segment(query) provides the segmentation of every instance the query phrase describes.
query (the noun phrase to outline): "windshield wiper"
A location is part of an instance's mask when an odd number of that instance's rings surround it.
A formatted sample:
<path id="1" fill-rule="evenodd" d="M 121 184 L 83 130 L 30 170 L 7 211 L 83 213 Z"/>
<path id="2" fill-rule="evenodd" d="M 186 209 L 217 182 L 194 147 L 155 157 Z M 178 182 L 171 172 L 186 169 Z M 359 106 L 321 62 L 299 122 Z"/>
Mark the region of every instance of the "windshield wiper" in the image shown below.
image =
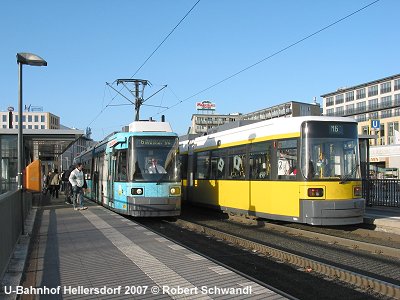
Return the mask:
<path id="1" fill-rule="evenodd" d="M 156 185 L 158 185 L 162 182 L 165 177 L 165 175 L 168 175 L 167 171 L 166 173 L 162 173 L 160 177 L 157 181 Z"/>
<path id="2" fill-rule="evenodd" d="M 343 184 L 347 182 L 351 177 L 352 179 L 353 173 L 354 172 L 355 172 L 359 166 L 359 164 L 355 164 L 357 165 L 354 165 L 350 172 L 347 174 L 341 177 L 340 185 L 341 184 Z M 357 175 L 357 174 L 358 173 L 354 174 Z"/>

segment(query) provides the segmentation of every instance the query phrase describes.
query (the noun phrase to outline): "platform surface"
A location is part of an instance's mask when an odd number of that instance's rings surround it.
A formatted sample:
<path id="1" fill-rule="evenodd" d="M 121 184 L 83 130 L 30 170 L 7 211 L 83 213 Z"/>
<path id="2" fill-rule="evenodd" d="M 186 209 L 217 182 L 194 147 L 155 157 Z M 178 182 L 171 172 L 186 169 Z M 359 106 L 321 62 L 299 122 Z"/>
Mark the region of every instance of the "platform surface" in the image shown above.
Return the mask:
<path id="1" fill-rule="evenodd" d="M 74 211 L 71 205 L 64 204 L 61 200 L 56 199 L 38 209 L 35 228 L 32 237 L 32 244 L 23 282 L 28 295 L 21 295 L 23 299 L 145 299 L 285 299 L 285 297 L 235 272 L 185 248 L 155 233 L 136 223 L 100 206 L 89 204 L 87 210 Z"/>

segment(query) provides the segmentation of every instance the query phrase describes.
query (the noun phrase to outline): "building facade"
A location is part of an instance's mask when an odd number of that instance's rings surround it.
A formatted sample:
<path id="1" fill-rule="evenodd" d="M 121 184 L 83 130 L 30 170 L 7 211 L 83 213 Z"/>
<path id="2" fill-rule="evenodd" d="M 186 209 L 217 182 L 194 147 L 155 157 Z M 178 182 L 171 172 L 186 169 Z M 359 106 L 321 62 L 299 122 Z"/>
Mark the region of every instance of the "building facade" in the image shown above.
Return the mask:
<path id="1" fill-rule="evenodd" d="M 322 95 L 323 101 L 323 114 L 329 116 L 345 116 L 354 117 L 358 122 L 359 134 L 370 134 L 376 137 L 370 140 L 371 150 L 371 164 L 378 168 L 400 168 L 400 153 L 399 149 L 400 145 L 398 133 L 400 120 L 400 74 L 395 75 L 350 87 L 340 88 L 333 92 Z"/>
<path id="2" fill-rule="evenodd" d="M 42 168 L 42 173 L 47 174 L 49 170 L 56 169 L 60 171 L 68 169 L 73 162 L 74 157 L 94 144 L 87 130 L 86 135 L 80 134 L 76 138 L 72 144 L 70 135 L 76 132 L 80 132 L 78 129 L 66 127 L 60 124 L 60 117 L 48 112 L 43 112 L 41 108 L 32 111 L 28 108 L 23 113 L 22 120 L 25 148 L 26 148 L 24 161 L 28 162 L 38 158 L 37 151 L 41 152 L 40 157 Z M 9 107 L 7 111 L 0 111 L 0 169 L 1 181 L 0 190 L 5 191 L 16 188 L 17 140 L 16 134 L 19 124 L 19 113 L 14 111 L 13 107 Z M 66 139 L 70 146 L 66 147 Z M 39 141 L 42 136 L 45 141 Z M 34 142 L 28 142 L 31 138 Z M 48 157 L 43 153 L 49 153 Z"/>
<path id="3" fill-rule="evenodd" d="M 263 120 L 281 117 L 311 116 L 317 116 L 321 115 L 321 109 L 319 104 L 315 102 L 311 104 L 294 101 L 290 101 L 288 102 L 260 110 L 242 115 L 241 118 L 243 120 Z"/>
<path id="4" fill-rule="evenodd" d="M 22 122 L 23 126 L 23 129 L 60 129 L 60 118 L 57 116 L 49 112 L 33 112 L 27 111 L 23 113 L 23 118 Z M 0 128 L 7 129 L 5 128 L 10 128 L 18 129 L 19 116 L 18 112 L 12 111 L 5 112 L 0 112 Z"/>
<path id="5" fill-rule="evenodd" d="M 193 114 L 191 120 L 191 126 L 188 133 L 191 134 L 198 134 L 205 133 L 212 128 L 222 125 L 226 123 L 233 122 L 240 119 L 240 113 L 236 113 L 234 114 L 230 114 L 226 115 L 220 114 Z"/>
<path id="6" fill-rule="evenodd" d="M 307 116 L 319 116 L 322 112 L 319 104 L 315 102 L 311 104 L 293 101 L 290 101 L 285 103 L 245 114 L 237 113 L 225 115 L 219 114 L 192 114 L 192 124 L 187 134 L 196 134 L 207 133 L 210 129 L 228 123 L 238 121 L 259 121 L 273 118 L 284 117 Z"/>
<path id="7" fill-rule="evenodd" d="M 96 142 L 89 138 L 85 135 L 83 135 L 77 140 L 75 142 L 72 146 L 65 150 L 65 152 L 61 155 L 60 160 L 60 169 L 62 170 L 66 170 L 70 168 L 73 164 L 73 162 L 74 158 L 82 152 L 93 146 Z"/>

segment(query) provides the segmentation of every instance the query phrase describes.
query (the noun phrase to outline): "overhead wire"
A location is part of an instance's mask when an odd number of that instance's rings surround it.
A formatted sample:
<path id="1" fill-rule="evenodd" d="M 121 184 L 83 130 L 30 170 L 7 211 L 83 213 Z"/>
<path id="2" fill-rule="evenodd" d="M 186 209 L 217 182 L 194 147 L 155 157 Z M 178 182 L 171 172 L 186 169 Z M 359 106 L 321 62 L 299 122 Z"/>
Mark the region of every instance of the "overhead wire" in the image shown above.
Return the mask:
<path id="1" fill-rule="evenodd" d="M 96 116 L 86 127 L 88 127 L 102 114 L 108 105 L 104 107 Z M 106 88 L 106 86 L 104 86 L 103 97 L 102 105 L 104 103 Z"/>
<path id="2" fill-rule="evenodd" d="M 235 73 L 211 85 L 188 97 L 183 100 L 181 100 L 175 104 L 160 112 L 152 116 L 153 117 L 173 108 L 190 99 L 203 93 L 208 90 L 209 90 L 238 75 L 246 71 L 279 54 L 318 34 L 339 23 L 358 13 L 375 4 L 381 0 L 376 0 L 372 2 L 353 12 L 314 32 L 281 49 L 262 59 L 256 62 L 251 65 L 246 67 Z"/>
<path id="3" fill-rule="evenodd" d="M 136 75 L 147 62 L 156 52 L 169 37 L 179 26 L 190 13 L 197 5 L 201 0 L 198 0 L 184 16 L 171 31 L 163 40 L 155 49 L 143 63 L 131 77 L 131 79 Z"/>
<path id="4" fill-rule="evenodd" d="M 158 50 L 171 35 L 180 25 L 186 18 L 197 5 L 201 0 L 198 0 L 189 10 L 181 19 L 177 24 L 161 42 L 155 49 L 146 59 L 142 64 L 130 78 L 132 79 L 141 69 L 150 59 Z M 87 126 L 88 127 L 102 114 L 107 107 L 109 107 L 112 102 L 118 95 L 117 93 L 110 101 L 99 113 Z M 103 103 L 104 101 L 104 94 L 103 96 Z M 121 88 L 120 92 L 123 89 Z"/>

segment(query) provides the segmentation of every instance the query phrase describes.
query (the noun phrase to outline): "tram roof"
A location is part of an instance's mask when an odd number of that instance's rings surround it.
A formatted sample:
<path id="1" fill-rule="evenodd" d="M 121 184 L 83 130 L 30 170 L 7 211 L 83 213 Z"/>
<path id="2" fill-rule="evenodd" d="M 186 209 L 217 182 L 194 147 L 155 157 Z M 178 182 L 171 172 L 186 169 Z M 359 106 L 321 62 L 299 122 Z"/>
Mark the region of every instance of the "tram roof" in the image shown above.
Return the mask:
<path id="1" fill-rule="evenodd" d="M 284 123 L 284 127 L 280 127 L 281 129 L 286 130 L 294 130 L 292 129 L 298 130 L 302 122 L 307 121 L 314 121 L 351 122 L 356 123 L 355 119 L 351 117 L 322 116 L 296 116 L 294 117 L 284 117 L 267 119 L 259 120 L 240 120 L 226 123 L 222 125 L 209 129 L 207 133 L 199 134 L 188 134 L 180 136 L 180 141 L 197 138 L 203 137 L 208 138 L 208 136 L 216 136 L 222 134 L 234 132 L 235 129 L 252 129 L 267 125 L 274 124 L 280 126 Z"/>
<path id="2" fill-rule="evenodd" d="M 23 132 L 24 145 L 33 153 L 35 159 L 48 160 L 52 160 L 60 155 L 64 152 L 77 140 L 84 134 L 83 130 L 71 129 L 24 129 Z M 0 128 L 0 136 L 10 135 L 13 136 L 18 136 L 18 129 L 6 129 Z"/>
<path id="3" fill-rule="evenodd" d="M 232 125 L 237 125 L 232 128 L 214 132 L 213 133 L 199 136 L 184 136 L 180 137 L 180 142 L 182 151 L 187 151 L 186 146 L 187 148 L 189 139 L 194 141 L 197 149 L 211 147 L 218 145 L 238 142 L 239 141 L 246 141 L 265 136 L 277 135 L 296 132 L 300 133 L 300 125 L 305 121 L 319 121 L 342 122 L 357 123 L 355 119 L 350 117 L 318 116 L 296 116 L 298 117 L 274 118 L 248 124 L 243 124 L 237 123 Z"/>

